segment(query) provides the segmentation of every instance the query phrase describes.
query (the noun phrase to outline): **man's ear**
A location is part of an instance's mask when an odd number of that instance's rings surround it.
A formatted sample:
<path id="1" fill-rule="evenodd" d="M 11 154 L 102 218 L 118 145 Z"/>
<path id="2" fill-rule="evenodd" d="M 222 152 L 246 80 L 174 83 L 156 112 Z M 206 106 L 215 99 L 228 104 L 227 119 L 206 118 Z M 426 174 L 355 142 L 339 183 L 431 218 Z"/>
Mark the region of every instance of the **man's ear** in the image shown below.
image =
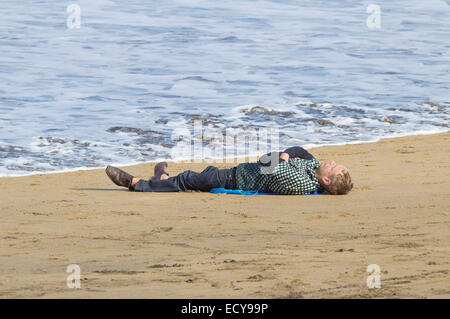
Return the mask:
<path id="1" fill-rule="evenodd" d="M 322 181 L 325 186 L 327 186 L 331 184 L 331 179 L 327 176 L 326 176 L 322 178 Z"/>

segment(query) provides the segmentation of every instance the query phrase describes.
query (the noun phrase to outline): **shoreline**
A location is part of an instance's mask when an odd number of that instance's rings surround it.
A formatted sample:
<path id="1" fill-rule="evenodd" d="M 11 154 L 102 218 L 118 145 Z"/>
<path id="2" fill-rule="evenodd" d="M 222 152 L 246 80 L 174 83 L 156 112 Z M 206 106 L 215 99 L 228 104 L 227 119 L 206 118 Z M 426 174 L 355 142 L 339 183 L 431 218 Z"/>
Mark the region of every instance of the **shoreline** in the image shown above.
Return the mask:
<path id="1" fill-rule="evenodd" d="M 444 177 L 450 175 L 450 132 L 382 139 L 377 142 L 317 147 L 309 150 L 319 161 L 334 159 L 349 168 L 355 187 L 347 196 L 255 196 L 216 194 L 196 192 L 172 193 L 137 193 L 115 186 L 101 169 L 0 178 L 3 196 L 0 206 L 2 214 L 0 265 L 0 298 L 450 298 L 448 283 L 450 279 L 450 181 Z M 66 286 L 66 267 L 75 263 L 81 268 L 81 289 L 71 289 Z M 372 263 L 381 267 L 381 289 L 367 289 L 367 268 Z M 199 171 L 211 163 L 169 162 L 168 172 L 172 176 L 185 169 Z M 136 177 L 148 178 L 153 175 L 154 162 L 124 167 Z M 220 168 L 231 167 L 232 163 L 216 164 Z"/>
<path id="2" fill-rule="evenodd" d="M 165 159 L 162 158 L 153 160 L 141 162 L 119 163 L 106 164 L 102 167 L 82 167 L 55 171 L 35 172 L 23 175 L 0 175 L 0 179 L 14 177 L 23 177 L 39 175 L 40 176 L 50 174 L 61 174 L 82 171 L 87 171 L 104 169 L 108 165 L 120 167 L 126 167 L 156 163 L 162 161 L 190 164 L 197 163 L 204 161 L 206 159 L 196 159 L 200 162 L 194 162 L 195 159 L 188 160 L 182 159 Z M 376 143 L 385 139 L 393 139 L 412 136 L 432 135 L 448 133 L 450 130 L 445 131 L 424 131 L 426 132 L 421 131 L 413 133 L 396 134 L 395 136 L 379 137 L 369 141 L 360 141 L 341 143 L 322 144 L 318 145 L 307 144 L 303 147 L 307 150 L 312 150 L 316 148 L 334 146 L 356 145 L 370 143 Z M 244 156 L 237 156 L 223 157 L 221 162 L 216 164 L 227 164 L 226 160 L 233 159 L 237 160 L 241 158 L 257 157 L 262 154 L 251 154 Z M 211 160 L 217 160 L 221 158 L 207 158 Z"/>

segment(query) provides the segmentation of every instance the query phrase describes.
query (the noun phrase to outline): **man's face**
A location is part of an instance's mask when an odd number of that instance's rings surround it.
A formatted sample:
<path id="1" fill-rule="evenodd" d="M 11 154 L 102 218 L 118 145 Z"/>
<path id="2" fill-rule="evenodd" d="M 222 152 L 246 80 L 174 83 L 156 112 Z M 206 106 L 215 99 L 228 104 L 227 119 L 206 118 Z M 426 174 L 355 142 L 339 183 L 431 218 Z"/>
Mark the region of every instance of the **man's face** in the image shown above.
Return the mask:
<path id="1" fill-rule="evenodd" d="M 345 166 L 338 164 L 337 165 L 335 161 L 332 161 L 328 162 L 322 162 L 318 170 L 318 177 L 322 179 L 330 179 L 333 175 L 337 174 L 341 174 L 347 172 L 348 170 Z"/>

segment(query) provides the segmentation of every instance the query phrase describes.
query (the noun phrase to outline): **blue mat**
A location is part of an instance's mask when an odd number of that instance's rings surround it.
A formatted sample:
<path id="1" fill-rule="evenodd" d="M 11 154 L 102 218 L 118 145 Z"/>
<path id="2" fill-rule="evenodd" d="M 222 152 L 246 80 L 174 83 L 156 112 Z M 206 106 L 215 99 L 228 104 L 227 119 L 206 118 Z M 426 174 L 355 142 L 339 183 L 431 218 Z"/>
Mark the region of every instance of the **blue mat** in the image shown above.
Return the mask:
<path id="1" fill-rule="evenodd" d="M 223 193 L 230 194 L 249 195 L 283 195 L 285 194 L 273 193 L 269 193 L 259 192 L 256 190 L 246 191 L 248 190 L 237 190 L 221 188 L 214 188 L 209 191 L 212 193 Z M 326 192 L 319 193 L 316 189 L 315 191 L 307 195 L 318 195 L 326 193 Z"/>

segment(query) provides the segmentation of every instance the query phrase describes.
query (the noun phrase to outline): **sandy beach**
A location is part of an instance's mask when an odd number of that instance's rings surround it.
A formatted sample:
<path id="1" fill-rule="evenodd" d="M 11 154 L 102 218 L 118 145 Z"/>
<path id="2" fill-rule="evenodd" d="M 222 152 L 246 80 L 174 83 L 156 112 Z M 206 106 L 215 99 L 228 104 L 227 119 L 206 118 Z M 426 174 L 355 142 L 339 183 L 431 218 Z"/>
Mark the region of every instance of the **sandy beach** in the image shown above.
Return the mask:
<path id="1" fill-rule="evenodd" d="M 450 132 L 432 135 L 421 135 L 382 140 L 376 143 L 321 147 L 309 150 L 320 160 L 335 160 L 349 167 L 355 186 L 354 190 L 347 196 L 250 196 L 215 194 L 195 192 L 179 193 L 134 193 L 115 186 L 101 169 L 66 173 L 1 178 L 0 269 L 0 298 L 302 298 L 450 298 L 450 140 Z M 81 269 L 81 289 L 71 289 L 66 286 L 66 266 L 77 263 Z M 381 270 L 381 288 L 369 289 L 366 284 L 368 264 L 378 264 Z M 173 175 L 185 169 L 202 170 L 209 163 L 169 163 L 169 173 Z M 154 163 L 124 168 L 135 176 L 146 178 L 152 176 Z M 221 168 L 234 166 L 229 164 L 215 164 Z"/>

